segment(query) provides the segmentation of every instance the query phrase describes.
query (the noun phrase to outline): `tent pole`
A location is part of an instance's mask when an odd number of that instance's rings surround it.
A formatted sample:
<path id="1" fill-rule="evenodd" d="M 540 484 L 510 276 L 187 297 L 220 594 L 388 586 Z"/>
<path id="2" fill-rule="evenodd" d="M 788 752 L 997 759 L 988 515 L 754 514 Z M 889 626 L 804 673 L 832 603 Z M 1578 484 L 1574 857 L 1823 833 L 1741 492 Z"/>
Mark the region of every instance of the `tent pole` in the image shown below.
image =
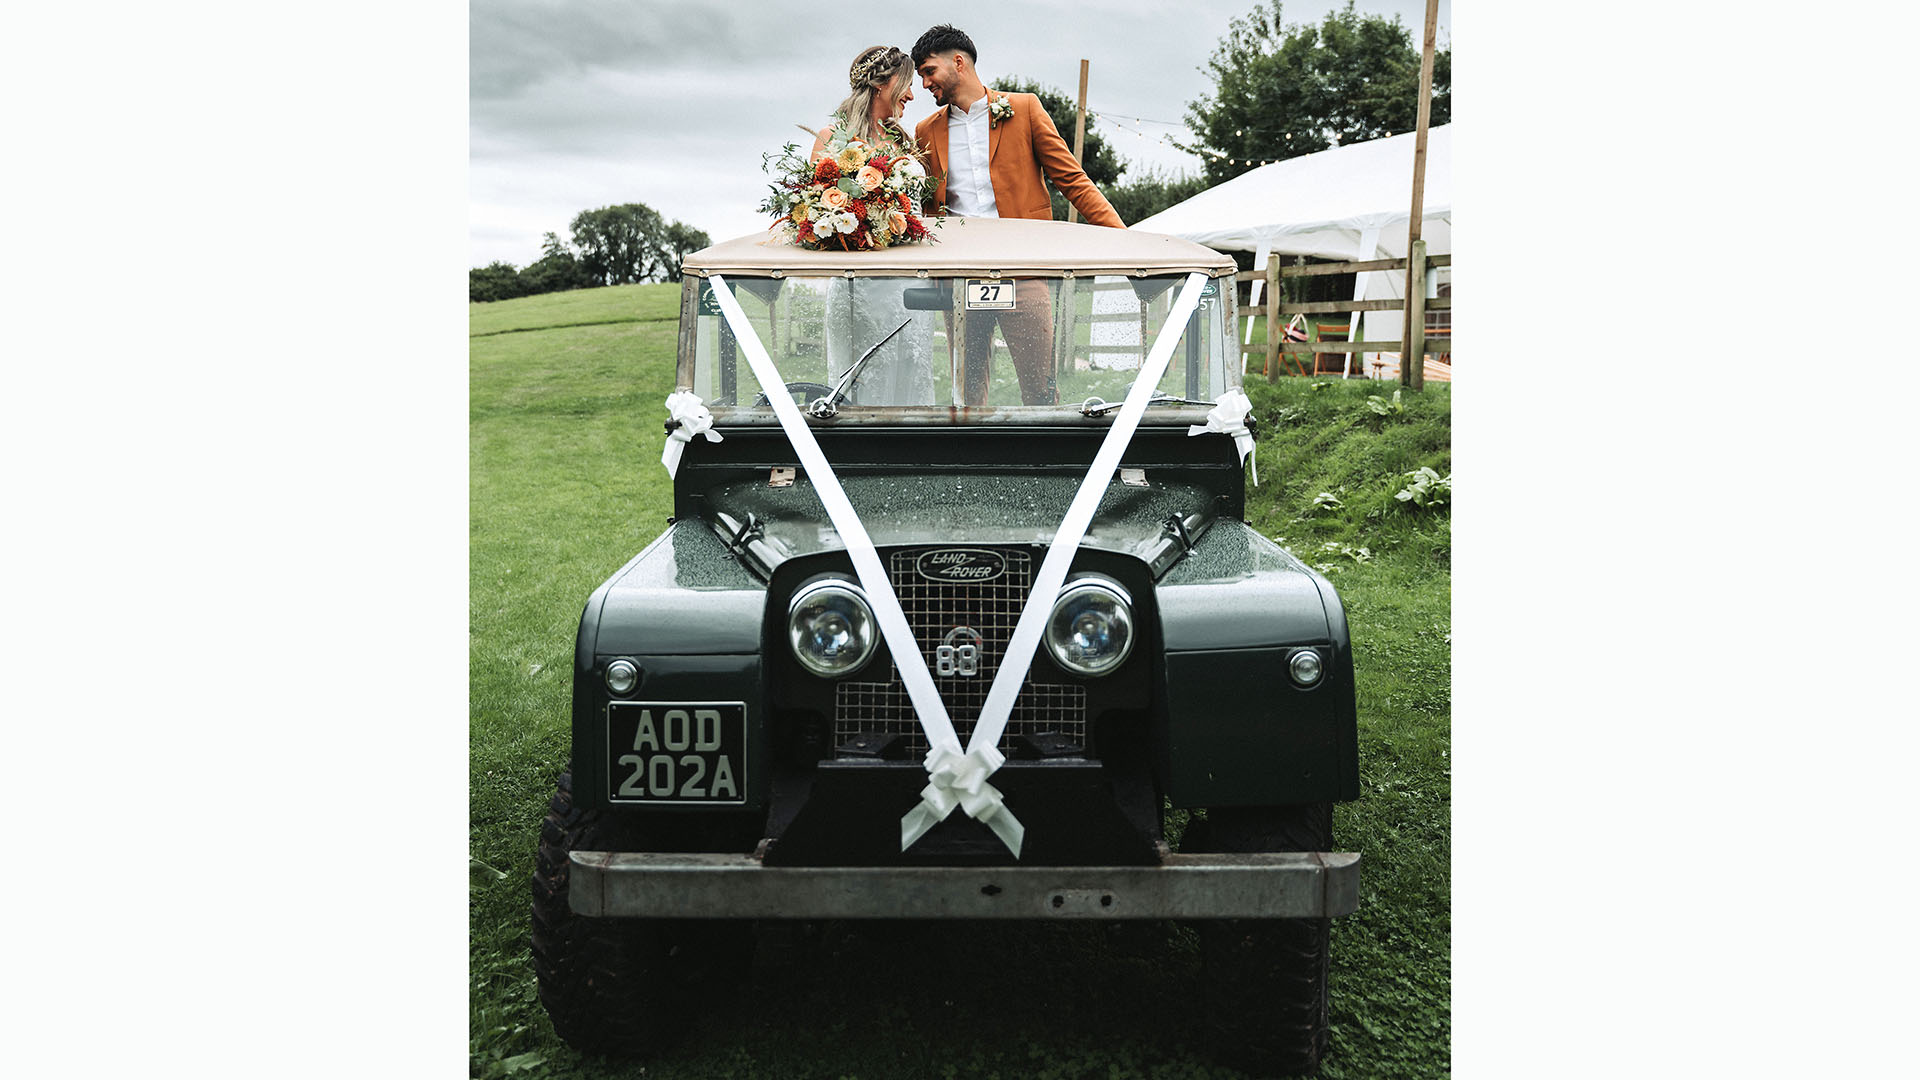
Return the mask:
<path id="1" fill-rule="evenodd" d="M 1265 265 L 1272 252 L 1267 239 L 1259 239 L 1256 244 L 1252 267 L 1256 269 Z M 1264 279 L 1255 277 L 1249 287 L 1248 308 L 1258 306 L 1262 301 L 1262 287 Z M 1243 345 L 1251 345 L 1255 314 L 1245 314 L 1245 324 L 1243 338 Z"/>
<path id="2" fill-rule="evenodd" d="M 1266 319 L 1266 375 L 1269 382 L 1276 382 L 1280 373 L 1282 323 L 1279 299 L 1281 295 L 1279 283 L 1280 262 L 1278 253 L 1269 253 L 1265 269 L 1267 298 Z"/>
<path id="3" fill-rule="evenodd" d="M 1074 154 L 1075 159 L 1084 170 L 1083 148 L 1086 118 L 1086 102 L 1090 61 L 1083 58 L 1080 62 L 1079 94 L 1075 129 Z M 1078 210 L 1069 203 L 1068 219 L 1070 223 L 1079 221 Z"/>
<path id="4" fill-rule="evenodd" d="M 1418 282 L 1424 288 L 1424 265 L 1416 272 L 1412 261 L 1425 251 L 1421 239 L 1425 163 L 1437 21 L 1437 0 L 1427 0 L 1419 88 L 1412 196 L 1409 224 L 1407 284 L 1403 307 L 1405 321 L 1400 378 L 1402 384 L 1418 392 L 1424 388 L 1424 345 L 1413 325 L 1416 310 L 1421 310 L 1420 318 L 1424 319 L 1424 305 L 1414 304 L 1412 290 Z M 1412 353 L 1417 343 L 1423 354 Z"/>

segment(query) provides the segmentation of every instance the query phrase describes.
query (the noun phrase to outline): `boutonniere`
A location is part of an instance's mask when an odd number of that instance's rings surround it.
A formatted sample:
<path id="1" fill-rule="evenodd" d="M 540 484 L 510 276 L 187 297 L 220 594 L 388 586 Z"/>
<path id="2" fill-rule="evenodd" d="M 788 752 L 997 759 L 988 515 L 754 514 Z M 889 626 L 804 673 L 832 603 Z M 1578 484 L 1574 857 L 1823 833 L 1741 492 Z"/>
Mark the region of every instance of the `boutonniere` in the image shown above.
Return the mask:
<path id="1" fill-rule="evenodd" d="M 1003 96 L 999 98 L 990 99 L 988 113 L 991 127 L 1011 119 L 1014 113 L 1013 106 L 1009 98 Z"/>

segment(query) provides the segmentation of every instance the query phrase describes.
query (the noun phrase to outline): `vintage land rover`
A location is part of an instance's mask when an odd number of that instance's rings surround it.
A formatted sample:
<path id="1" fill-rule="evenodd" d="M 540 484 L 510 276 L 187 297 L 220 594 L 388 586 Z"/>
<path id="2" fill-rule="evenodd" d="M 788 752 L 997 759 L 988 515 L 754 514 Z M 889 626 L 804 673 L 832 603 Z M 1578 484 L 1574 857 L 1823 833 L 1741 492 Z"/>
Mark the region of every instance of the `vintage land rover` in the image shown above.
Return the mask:
<path id="1" fill-rule="evenodd" d="M 669 400 L 664 463 L 674 474 L 668 529 L 590 595 L 580 621 L 574 667 L 571 759 L 542 828 L 534 890 L 532 946 L 541 997 L 560 1037 L 581 1050 L 631 1057 L 654 1047 L 691 958 L 777 922 L 874 919 L 1185 920 L 1194 925 L 1227 1059 L 1264 1071 L 1312 1068 L 1327 1045 L 1328 920 L 1356 908 L 1359 855 L 1333 851 L 1331 803 L 1358 797 L 1355 697 L 1347 623 L 1330 583 L 1242 522 L 1250 449 L 1228 257 L 1170 236 L 1053 222 L 947 219 L 934 242 L 835 254 L 750 235 L 685 259 L 676 391 Z M 1169 810 L 1194 812 L 1175 852 L 1162 825 Z"/>

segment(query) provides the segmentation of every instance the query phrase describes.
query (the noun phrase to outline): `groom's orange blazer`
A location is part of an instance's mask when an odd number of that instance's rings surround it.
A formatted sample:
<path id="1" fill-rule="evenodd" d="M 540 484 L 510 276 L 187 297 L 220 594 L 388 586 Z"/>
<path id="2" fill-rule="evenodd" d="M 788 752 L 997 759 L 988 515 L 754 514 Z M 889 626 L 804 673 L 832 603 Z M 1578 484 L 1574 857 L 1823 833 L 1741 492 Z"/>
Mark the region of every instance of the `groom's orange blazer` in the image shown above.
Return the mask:
<path id="1" fill-rule="evenodd" d="M 1029 93 L 1004 94 L 989 89 L 989 100 L 1005 97 L 1013 103 L 1013 117 L 989 126 L 990 177 L 999 217 L 1052 220 L 1051 200 L 1042 178 L 1042 170 L 1088 223 L 1123 229 L 1124 223 L 1086 175 L 1055 127 L 1039 98 Z M 925 211 L 932 214 L 945 204 L 949 169 L 948 107 L 942 106 L 916 126 L 915 139 L 927 154 L 926 169 L 936 180 L 936 190 Z"/>

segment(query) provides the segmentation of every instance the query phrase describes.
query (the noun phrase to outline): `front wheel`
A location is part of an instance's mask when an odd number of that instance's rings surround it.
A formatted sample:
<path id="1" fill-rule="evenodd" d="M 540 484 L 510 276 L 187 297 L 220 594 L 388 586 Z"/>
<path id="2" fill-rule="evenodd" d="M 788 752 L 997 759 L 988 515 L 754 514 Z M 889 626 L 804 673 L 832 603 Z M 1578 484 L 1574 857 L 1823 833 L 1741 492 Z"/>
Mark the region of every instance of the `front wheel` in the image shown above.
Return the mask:
<path id="1" fill-rule="evenodd" d="M 1330 920 L 1326 918 L 1281 918 L 1257 920 L 1212 920 L 1197 922 L 1208 1001 L 1207 1018 L 1226 1062 L 1259 1076 L 1309 1073 L 1316 1070 L 1329 1042 L 1328 981 L 1330 966 Z M 1191 829 L 1182 850 L 1216 852 L 1329 851 L 1332 847 L 1332 808 L 1330 802 L 1277 807 L 1212 809 L 1200 828 Z"/>
<path id="2" fill-rule="evenodd" d="M 570 773 L 562 773 L 542 825 L 533 883 L 531 946 L 539 997 L 560 1039 L 581 1052 L 621 1058 L 641 1057 L 658 1050 L 676 1028 L 700 990 L 724 979 L 743 928 L 717 921 L 592 918 L 574 914 L 569 903 L 570 853 L 575 850 L 647 851 L 634 825 L 599 811 L 582 811 L 573 804 Z"/>

